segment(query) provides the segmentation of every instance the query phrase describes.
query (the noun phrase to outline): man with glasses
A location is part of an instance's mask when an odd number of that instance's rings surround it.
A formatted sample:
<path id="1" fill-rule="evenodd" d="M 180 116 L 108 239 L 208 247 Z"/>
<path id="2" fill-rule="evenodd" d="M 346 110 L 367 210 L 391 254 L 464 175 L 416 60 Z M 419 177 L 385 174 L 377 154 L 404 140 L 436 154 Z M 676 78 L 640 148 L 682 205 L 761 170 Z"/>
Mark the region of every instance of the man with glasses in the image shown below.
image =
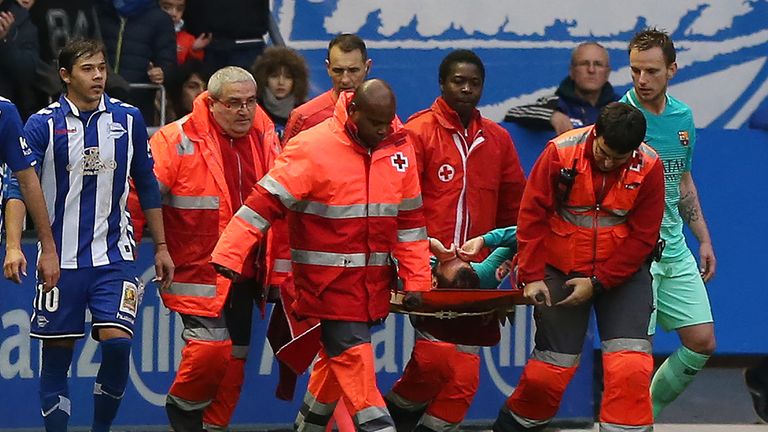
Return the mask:
<path id="1" fill-rule="evenodd" d="M 300 132 L 314 126 L 331 117 L 339 95 L 343 91 L 353 90 L 362 83 L 370 71 L 372 60 L 368 58 L 365 42 L 358 35 L 347 33 L 337 35 L 329 44 L 326 62 L 327 71 L 332 83 L 331 89 L 296 108 L 291 112 L 285 128 L 284 143 Z"/>
<path id="2" fill-rule="evenodd" d="M 168 249 L 176 264 L 176 273 L 170 288 L 160 291 L 164 305 L 180 314 L 184 327 L 182 335 L 186 342 L 178 372 L 166 398 L 166 409 L 173 431 L 180 432 L 226 430 L 239 397 L 244 377 L 244 367 L 249 347 L 253 302 L 262 300 L 267 264 L 263 248 L 256 248 L 249 253 L 240 278 L 235 283 L 217 275 L 208 260 L 222 231 L 257 182 L 270 168 L 279 150 L 279 143 L 268 115 L 257 105 L 255 80 L 250 73 L 240 67 L 226 67 L 213 74 L 208 83 L 208 90 L 194 100 L 192 113 L 160 129 L 149 142 L 155 159 L 155 172 L 161 185 Z"/>
<path id="3" fill-rule="evenodd" d="M 541 129 L 554 129 L 558 135 L 573 128 L 594 124 L 601 108 L 618 98 L 608 80 L 611 69 L 607 50 L 597 42 L 584 42 L 577 46 L 572 53 L 569 74 L 560 84 L 555 94 L 540 98 L 535 104 L 513 107 L 506 114 L 505 121 L 517 123 L 525 127 Z"/>
<path id="4" fill-rule="evenodd" d="M 642 142 L 646 131 L 646 121 L 639 109 L 614 101 L 603 109 L 594 126 L 572 130 L 550 141 L 532 169 L 523 197 L 518 218 L 518 280 L 523 286 L 525 297 L 534 302 L 536 323 L 535 348 L 525 367 L 518 386 L 503 406 L 493 427 L 496 432 L 543 430 L 556 414 L 563 394 L 578 365 L 591 310 L 594 306 L 602 344 L 605 389 L 600 412 L 600 430 L 650 431 L 654 428 L 649 387 L 653 366 L 650 337 L 646 329 L 651 319 L 653 296 L 648 259 L 657 243 L 664 207 L 664 175 L 661 160 L 653 149 Z"/>

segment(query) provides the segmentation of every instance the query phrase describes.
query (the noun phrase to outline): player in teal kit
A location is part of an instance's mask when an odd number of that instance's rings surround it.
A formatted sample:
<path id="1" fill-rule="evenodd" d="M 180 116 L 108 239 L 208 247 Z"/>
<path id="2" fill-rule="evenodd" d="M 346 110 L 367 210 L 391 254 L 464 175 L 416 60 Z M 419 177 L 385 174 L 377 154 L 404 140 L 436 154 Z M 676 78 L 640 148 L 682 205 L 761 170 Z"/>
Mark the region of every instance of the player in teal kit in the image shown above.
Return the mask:
<path id="1" fill-rule="evenodd" d="M 711 240 L 691 173 L 691 163 L 696 137 L 692 112 L 687 105 L 665 93 L 669 82 L 677 70 L 675 49 L 672 41 L 666 33 L 651 28 L 637 33 L 629 43 L 630 65 L 634 87 L 625 94 L 621 101 L 633 105 L 643 112 L 647 121 L 646 143 L 652 146 L 662 158 L 665 174 L 665 211 L 661 229 L 661 237 L 666 243 L 661 260 L 651 265 L 656 305 L 656 320 L 652 319 L 649 333 L 654 333 L 656 321 L 666 330 L 676 330 L 683 345 L 665 361 L 654 375 L 651 388 L 655 417 L 684 390 L 702 368 L 715 349 L 714 324 L 705 284 L 714 276 L 716 261 Z M 687 245 L 683 233 L 684 222 L 698 239 L 700 261 L 698 265 Z"/>

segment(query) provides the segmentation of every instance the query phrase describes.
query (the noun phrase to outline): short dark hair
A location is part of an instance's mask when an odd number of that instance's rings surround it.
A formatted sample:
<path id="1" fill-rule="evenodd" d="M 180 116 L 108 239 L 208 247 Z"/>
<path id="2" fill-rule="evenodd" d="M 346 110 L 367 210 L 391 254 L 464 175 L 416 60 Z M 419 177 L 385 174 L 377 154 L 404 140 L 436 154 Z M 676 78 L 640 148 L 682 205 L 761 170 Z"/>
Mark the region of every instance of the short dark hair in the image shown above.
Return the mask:
<path id="1" fill-rule="evenodd" d="M 331 40 L 328 46 L 327 55 L 327 60 L 330 60 L 330 52 L 332 48 L 338 46 L 341 51 L 347 53 L 357 50 L 361 52 L 363 60 L 365 62 L 368 58 L 366 45 L 362 38 L 361 38 L 355 34 L 349 33 L 343 33 L 338 35 Z"/>
<path id="2" fill-rule="evenodd" d="M 603 108 L 598 117 L 595 127 L 596 136 L 601 136 L 608 147 L 620 154 L 625 154 L 637 149 L 644 140 L 646 132 L 646 119 L 642 112 L 633 106 L 619 102 L 612 102 Z"/>
<path id="3" fill-rule="evenodd" d="M 634 49 L 641 51 L 645 51 L 657 47 L 661 48 L 665 61 L 666 65 L 670 65 L 676 61 L 676 50 L 673 42 L 667 32 L 651 27 L 643 30 L 634 35 L 628 46 L 629 53 Z"/>
<path id="4" fill-rule="evenodd" d="M 447 279 L 442 273 L 437 271 L 437 266 L 432 266 L 432 273 L 436 279 L 438 288 L 472 289 L 476 289 L 480 288 L 480 280 L 478 275 L 471 265 L 467 265 L 458 269 L 453 280 Z"/>
<path id="5" fill-rule="evenodd" d="M 100 52 L 103 54 L 106 61 L 106 52 L 105 47 L 102 42 L 94 39 L 76 38 L 71 40 L 60 50 L 58 58 L 58 66 L 66 70 L 71 73 L 74 65 L 77 60 L 82 57 L 90 57 Z"/>
<path id="6" fill-rule="evenodd" d="M 454 64 L 461 63 L 468 63 L 476 65 L 480 71 L 481 77 L 484 82 L 485 78 L 485 70 L 483 62 L 477 54 L 470 50 L 460 49 L 451 52 L 443 59 L 439 67 L 439 82 L 440 84 L 444 83 Z"/>
<path id="7" fill-rule="evenodd" d="M 304 59 L 297 51 L 291 48 L 274 46 L 266 48 L 262 54 L 258 57 L 252 67 L 252 73 L 257 83 L 259 97 L 263 100 L 264 92 L 267 86 L 267 80 L 270 75 L 280 71 L 284 66 L 293 79 L 293 88 L 291 93 L 294 97 L 297 104 L 305 103 L 308 92 L 308 68 Z"/>

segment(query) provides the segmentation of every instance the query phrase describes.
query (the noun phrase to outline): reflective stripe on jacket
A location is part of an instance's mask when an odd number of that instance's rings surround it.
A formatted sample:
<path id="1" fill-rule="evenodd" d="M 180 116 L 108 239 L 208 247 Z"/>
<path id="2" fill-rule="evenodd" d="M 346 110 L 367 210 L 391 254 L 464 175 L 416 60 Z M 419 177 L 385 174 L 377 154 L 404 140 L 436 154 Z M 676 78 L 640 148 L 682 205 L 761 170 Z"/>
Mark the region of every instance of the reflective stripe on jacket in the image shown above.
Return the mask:
<path id="1" fill-rule="evenodd" d="M 594 127 L 587 127 L 574 130 L 560 136 L 554 140 L 562 167 L 575 167 L 577 173 L 567 201 L 556 203 L 554 212 L 550 218 L 551 230 L 545 241 L 548 263 L 564 273 L 580 272 L 586 275 L 594 274 L 594 264 L 606 261 L 630 233 L 626 223 L 627 215 L 633 210 L 635 201 L 644 179 L 658 159 L 656 152 L 644 143 L 634 152 L 629 162 L 619 178 L 605 194 L 602 200 L 598 200 L 595 193 L 595 185 L 589 160 L 585 155 L 586 146 L 592 144 L 590 137 Z"/>
<path id="2" fill-rule="evenodd" d="M 228 280 L 216 274 L 210 262 L 211 254 L 221 233 L 234 214 L 224 174 L 220 147 L 215 137 L 210 113 L 207 106 L 207 91 L 195 99 L 192 113 L 173 123 L 165 126 L 149 140 L 155 161 L 155 172 L 158 178 L 163 198 L 163 218 L 169 252 L 176 266 L 173 283 L 169 289 L 161 291 L 161 297 L 168 308 L 181 313 L 203 316 L 218 316 L 226 298 L 230 284 Z M 272 165 L 280 147 L 271 120 L 261 108 L 257 106 L 253 126 L 247 138 L 252 146 L 252 151 L 257 177 L 261 178 Z"/>
<path id="3" fill-rule="evenodd" d="M 259 183 L 223 234 L 213 254 L 213 262 L 239 272 L 253 243 L 258 242 L 274 221 L 286 217 L 288 221 L 293 271 L 297 291 L 296 312 L 300 316 L 353 321 L 372 321 L 386 317 L 389 309 L 390 288 L 394 287 L 395 271 L 391 257 L 397 258 L 399 272 L 407 290 L 427 291 L 431 288 L 427 239 L 413 149 L 396 118 L 393 122 L 393 133 L 370 152 L 350 137 L 346 129 L 347 107 L 352 95 L 346 93 L 340 97 L 332 118 L 294 137 L 275 162 L 275 166 Z"/>

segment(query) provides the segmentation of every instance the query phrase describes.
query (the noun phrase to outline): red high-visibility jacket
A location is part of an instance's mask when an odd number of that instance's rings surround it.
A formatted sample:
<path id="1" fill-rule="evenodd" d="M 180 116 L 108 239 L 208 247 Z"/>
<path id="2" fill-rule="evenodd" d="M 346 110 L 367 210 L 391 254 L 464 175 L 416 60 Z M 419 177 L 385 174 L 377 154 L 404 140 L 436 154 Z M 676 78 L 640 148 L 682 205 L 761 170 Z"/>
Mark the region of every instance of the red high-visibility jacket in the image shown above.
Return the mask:
<path id="1" fill-rule="evenodd" d="M 288 221 L 292 264 L 297 296 L 295 306 L 297 315 L 325 319 L 368 322 L 385 318 L 389 311 L 390 289 L 395 286 L 395 268 L 391 258 L 397 259 L 399 274 L 407 291 L 429 291 L 431 279 L 428 260 L 428 245 L 422 209 L 422 203 L 413 149 L 396 117 L 392 125 L 393 133 L 370 151 L 349 135 L 346 125 L 348 104 L 354 95 L 346 93 L 340 96 L 333 117 L 291 139 L 268 174 L 259 182 L 252 194 L 227 227 L 213 253 L 213 262 L 239 272 L 252 245 L 260 240 L 273 221 L 286 217 Z"/>
<path id="2" fill-rule="evenodd" d="M 522 201 L 518 229 L 518 279 L 525 283 L 544 279 L 544 264 L 550 265 L 567 274 L 577 272 L 587 276 L 595 275 L 608 288 L 619 284 L 636 272 L 656 244 L 664 208 L 663 169 L 655 150 L 643 143 L 626 163 L 609 172 L 603 172 L 595 167 L 593 154 L 594 126 L 569 131 L 552 140 L 534 166 Z M 556 199 L 560 169 L 575 167 L 577 173 L 568 200 L 562 204 Z"/>
<path id="3" fill-rule="evenodd" d="M 219 237 L 236 210 L 231 208 L 230 192 L 225 181 L 221 152 L 207 104 L 207 91 L 195 99 L 192 113 L 175 122 L 165 126 L 152 136 L 150 143 L 155 162 L 154 169 L 158 179 L 163 197 L 163 218 L 169 252 L 176 266 L 174 279 L 170 289 L 161 291 L 162 300 L 168 308 L 181 313 L 203 316 L 218 316 L 228 293 L 230 281 L 216 274 L 210 262 L 210 256 Z M 273 124 L 265 112 L 257 106 L 253 127 L 246 138 L 250 143 L 257 177 L 261 178 L 273 164 L 280 148 Z M 274 257 L 270 256 L 269 261 L 274 266 Z"/>

